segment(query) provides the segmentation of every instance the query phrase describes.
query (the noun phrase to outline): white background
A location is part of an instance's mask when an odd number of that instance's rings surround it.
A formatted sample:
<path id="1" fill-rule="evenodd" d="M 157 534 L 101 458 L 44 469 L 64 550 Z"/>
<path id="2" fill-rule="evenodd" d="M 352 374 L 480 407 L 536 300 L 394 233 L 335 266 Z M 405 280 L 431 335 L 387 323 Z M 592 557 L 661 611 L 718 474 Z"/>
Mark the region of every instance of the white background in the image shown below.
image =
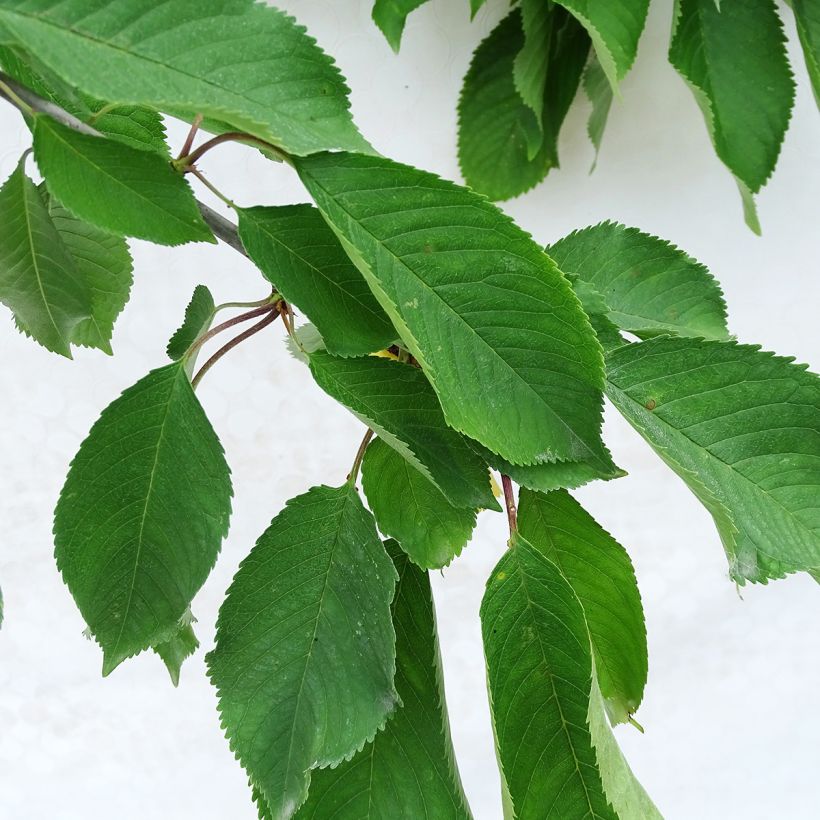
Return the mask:
<path id="1" fill-rule="evenodd" d="M 133 242 L 137 284 L 114 336 L 115 358 L 81 350 L 72 362 L 51 354 L 16 333 L 7 314 L 0 325 L 0 453 L 0 579 L 6 599 L 6 621 L 0 633 L 0 817 L 4 820 L 117 818 L 121 820 L 255 818 L 243 773 L 223 742 L 201 652 L 183 668 L 181 686 L 174 691 L 158 658 L 144 653 L 103 681 L 99 649 L 82 637 L 83 623 L 52 562 L 51 514 L 68 464 L 98 413 L 127 386 L 164 360 L 164 348 L 196 283 L 206 283 L 220 301 L 259 299 L 267 289 L 251 266 L 226 247 L 194 245 L 173 249 Z M 623 480 L 584 488 L 577 496 L 632 554 L 644 600 L 650 647 L 650 679 L 639 717 L 647 734 L 619 726 L 616 733 L 640 779 L 668 818 L 810 818 L 820 811 L 817 686 L 820 675 L 820 589 L 805 576 L 743 590 L 742 600 L 728 579 L 722 548 L 708 514 L 627 426 L 608 411 L 606 433 L 616 459 L 631 474 Z M 756 239 L 744 226 L 735 184 L 714 155 L 693 97 L 665 60 L 672 3 L 654 2 L 638 60 L 611 115 L 597 171 L 587 174 L 594 155 L 585 137 L 586 101 L 577 101 L 561 134 L 561 169 L 534 191 L 504 207 L 541 242 L 553 241 L 571 230 L 609 217 L 670 239 L 707 264 L 723 283 L 736 336 L 820 367 L 817 189 L 820 185 L 818 121 L 790 16 L 785 16 L 799 88 L 793 120 L 775 176 L 758 200 L 764 236 Z M 343 481 L 363 427 L 315 387 L 304 369 L 285 354 L 280 325 L 226 357 L 203 383 L 200 396 L 227 450 L 236 492 L 232 530 L 217 566 L 194 604 L 204 649 L 211 648 L 216 610 L 238 563 L 285 500 L 317 483 Z M 355 117 L 377 148 L 389 155 L 456 178 L 454 105 L 473 47 L 504 12 L 505 2 L 491 2 L 471 26 L 465 0 L 436 0 L 410 17 L 401 56 L 395 57 L 370 21 L 367 0 L 283 2 L 336 58 L 350 83 Z M 434 578 L 453 734 L 466 791 L 478 820 L 500 818 L 498 783 L 491 742 L 477 611 L 485 579 L 506 545 L 503 516 L 484 513 L 476 538 L 455 565 Z M 277 204 L 306 199 L 287 169 L 260 161 L 252 150 L 233 146 L 211 153 L 202 167 L 241 204 Z M 6 105 L 0 111 L 0 177 L 10 173 L 28 139 L 22 120 Z M 185 132 L 172 128 L 172 145 L 178 147 Z"/>

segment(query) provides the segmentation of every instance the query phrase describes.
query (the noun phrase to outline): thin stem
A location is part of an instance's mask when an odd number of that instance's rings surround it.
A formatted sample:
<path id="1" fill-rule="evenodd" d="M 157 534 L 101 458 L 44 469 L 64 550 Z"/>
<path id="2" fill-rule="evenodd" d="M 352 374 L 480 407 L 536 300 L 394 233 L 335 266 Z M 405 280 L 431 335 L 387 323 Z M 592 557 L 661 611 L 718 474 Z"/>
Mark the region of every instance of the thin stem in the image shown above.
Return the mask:
<path id="1" fill-rule="evenodd" d="M 89 120 L 89 125 L 94 125 L 99 119 L 101 117 L 108 113 L 120 105 L 117 103 L 107 103 L 91 116 Z"/>
<path id="2" fill-rule="evenodd" d="M 184 169 L 190 169 L 206 152 L 219 145 L 231 141 L 248 142 L 259 145 L 270 151 L 283 160 L 287 157 L 281 150 L 271 143 L 265 140 L 243 132 L 234 131 L 220 134 L 208 140 L 190 153 L 182 156 L 175 163 Z"/>
<path id="3" fill-rule="evenodd" d="M 204 376 L 222 357 L 239 344 L 262 330 L 273 322 L 279 316 L 276 311 L 270 310 L 262 320 L 235 337 L 214 353 L 202 366 L 191 382 L 193 389 L 196 389 Z"/>
<path id="4" fill-rule="evenodd" d="M 9 84 L 0 79 L 0 94 L 4 97 L 22 112 L 30 116 L 34 114 L 32 106 L 22 99 Z"/>
<path id="5" fill-rule="evenodd" d="M 219 312 L 225 309 L 236 308 L 245 308 L 249 309 L 257 307 L 268 306 L 272 305 L 275 299 L 278 295 L 275 289 L 271 294 L 263 299 L 254 301 L 245 301 L 225 302 L 220 304 L 215 307 L 215 312 Z"/>
<path id="6" fill-rule="evenodd" d="M 352 484 L 355 484 L 365 452 L 374 434 L 373 430 L 368 428 L 359 446 L 350 472 L 347 477 L 347 481 Z"/>
<path id="7" fill-rule="evenodd" d="M 194 119 L 185 141 L 176 159 L 179 160 L 187 155 L 190 151 L 195 137 L 203 120 L 202 114 L 197 114 Z"/>
<path id="8" fill-rule="evenodd" d="M 264 314 L 271 312 L 273 309 L 273 305 L 268 304 L 238 315 L 212 328 L 195 340 L 185 353 L 185 357 L 189 357 L 205 343 L 218 334 L 238 324 Z"/>
<path id="9" fill-rule="evenodd" d="M 513 489 L 512 482 L 509 476 L 501 473 L 501 477 L 511 538 L 517 533 L 517 512 L 515 499 Z"/>
<path id="10" fill-rule="evenodd" d="M 235 203 L 231 200 L 212 184 L 206 178 L 199 170 L 193 167 L 189 167 L 188 171 L 196 177 L 203 185 L 228 206 L 232 208 L 236 207 Z"/>

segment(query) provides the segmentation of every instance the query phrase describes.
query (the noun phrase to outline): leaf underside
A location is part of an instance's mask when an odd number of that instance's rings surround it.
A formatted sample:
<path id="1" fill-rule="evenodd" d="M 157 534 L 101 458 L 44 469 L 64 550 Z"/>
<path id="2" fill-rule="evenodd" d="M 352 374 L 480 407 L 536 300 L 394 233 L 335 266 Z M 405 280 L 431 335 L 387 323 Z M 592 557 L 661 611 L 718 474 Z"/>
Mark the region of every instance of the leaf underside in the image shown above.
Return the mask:
<path id="1" fill-rule="evenodd" d="M 662 337 L 615 350 L 608 358 L 608 395 L 618 409 L 700 499 L 714 518 L 729 561 L 731 575 L 738 583 L 767 581 L 798 570 L 810 570 L 820 566 L 820 378 L 800 365 L 750 346 L 733 343 Z"/>
<path id="2" fill-rule="evenodd" d="M 197 285 L 185 310 L 183 323 L 174 333 L 167 344 L 166 351 L 169 358 L 175 361 L 180 360 L 189 348 L 200 335 L 208 330 L 214 318 L 216 305 L 209 289 L 202 285 Z"/>

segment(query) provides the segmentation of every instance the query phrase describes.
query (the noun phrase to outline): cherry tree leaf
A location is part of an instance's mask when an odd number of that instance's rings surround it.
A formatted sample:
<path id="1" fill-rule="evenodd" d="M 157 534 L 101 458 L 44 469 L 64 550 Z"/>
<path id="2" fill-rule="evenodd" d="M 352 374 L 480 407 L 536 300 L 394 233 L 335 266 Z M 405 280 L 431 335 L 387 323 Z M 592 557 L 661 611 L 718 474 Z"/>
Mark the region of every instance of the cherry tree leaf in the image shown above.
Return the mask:
<path id="1" fill-rule="evenodd" d="M 632 563 L 625 549 L 608 533 L 565 491 L 544 494 L 522 489 L 519 498 L 519 531 L 521 536 L 556 565 L 570 584 L 582 605 L 589 632 L 599 685 L 605 699 L 608 713 L 614 723 L 624 722 L 637 710 L 642 698 L 647 676 L 647 647 L 643 610 Z"/>
<path id="2" fill-rule="evenodd" d="M 442 568 L 458 556 L 471 537 L 476 521 L 476 511 L 452 505 L 435 485 L 396 451 L 380 439 L 375 439 L 367 448 L 362 465 L 362 488 L 381 532 L 396 539 L 403 549 L 417 565 L 423 568 Z"/>
<path id="3" fill-rule="evenodd" d="M 803 49 L 806 65 L 813 88 L 815 97 L 820 107 L 820 6 L 811 0 L 792 0 L 791 4 L 795 17 L 798 35 Z"/>
<path id="4" fill-rule="evenodd" d="M 175 361 L 180 360 L 198 337 L 209 329 L 215 315 L 216 307 L 213 297 L 209 289 L 203 285 L 197 285 L 185 310 L 183 323 L 173 334 L 166 347 L 166 352 L 169 358 Z"/>
<path id="5" fill-rule="evenodd" d="M 742 195 L 747 224 L 756 232 L 760 232 L 752 195 L 758 192 L 773 172 L 789 120 L 794 98 L 794 83 L 788 63 L 782 26 L 774 5 L 770 0 L 736 0 L 718 5 L 714 0 L 678 0 L 669 60 L 691 88 L 702 111 L 718 156 L 734 175 Z"/>
<path id="6" fill-rule="evenodd" d="M 239 235 L 249 255 L 265 276 L 285 298 L 303 311 L 319 331 L 330 353 L 342 356 L 362 356 L 389 346 L 397 338 L 397 333 L 359 271 L 346 254 L 335 235 L 316 208 L 305 204 L 279 207 L 256 207 L 239 210 Z"/>
<path id="7" fill-rule="evenodd" d="M 419 368 L 378 357 L 342 359 L 320 352 L 310 354 L 310 369 L 318 385 L 327 393 L 348 408 L 442 492 L 456 506 L 472 510 L 480 507 L 499 509 L 490 489 L 489 475 L 486 466 L 458 433 L 447 426 L 434 392 Z"/>
<path id="8" fill-rule="evenodd" d="M 738 343 L 664 337 L 618 348 L 607 357 L 608 395 L 617 408 L 704 504 L 714 518 L 729 561 L 731 576 L 739 583 L 768 581 L 794 571 L 816 569 L 820 564 L 820 378 L 793 361 Z"/>
<path id="9" fill-rule="evenodd" d="M 219 442 L 191 388 L 191 384 L 181 364 L 175 363 L 156 369 L 132 386 L 104 410 L 73 460 L 55 511 L 54 528 L 56 562 L 91 632 L 104 651 L 103 674 L 108 674 L 123 660 L 151 646 L 167 641 L 176 633 L 179 621 L 212 569 L 229 524 L 231 490 L 229 471 Z"/>
<path id="10" fill-rule="evenodd" d="M 316 487 L 291 501 L 275 519 L 240 566 L 218 615 L 216 647 L 207 657 L 210 678 L 218 690 L 220 715 L 232 748 L 267 805 L 268 815 L 276 820 L 291 817 L 307 796 L 312 769 L 338 765 L 371 740 L 400 701 L 393 684 L 395 669 L 395 636 L 390 610 L 397 574 L 378 536 L 372 516 L 365 510 L 353 485 L 338 488 Z"/>
<path id="11" fill-rule="evenodd" d="M 543 59 L 547 64 L 537 113 L 533 109 L 537 88 L 528 87 L 525 102 L 516 83 L 516 61 L 522 54 L 525 43 L 520 10 L 513 10 L 479 46 L 464 81 L 459 102 L 459 163 L 465 179 L 470 186 L 493 199 L 507 199 L 524 192 L 542 180 L 550 169 L 558 166 L 557 144 L 559 131 L 579 84 L 589 48 L 589 40 L 582 26 L 562 9 L 553 7 L 549 13 L 549 37 L 543 46 L 548 49 Z"/>
<path id="12" fill-rule="evenodd" d="M 193 625 L 196 621 L 189 608 L 180 620 L 176 629 L 167 639 L 155 645 L 154 650 L 164 663 L 168 671 L 174 687 L 178 686 L 180 677 L 181 667 L 184 661 L 195 653 L 200 644 L 193 630 Z"/>
<path id="13" fill-rule="evenodd" d="M 680 335 L 719 339 L 727 339 L 726 307 L 720 286 L 704 266 L 673 245 L 658 238 L 616 223 L 605 222 L 575 232 L 547 247 L 547 251 L 564 273 L 592 286 L 604 300 L 607 316 L 620 329 L 643 337 L 669 333 Z"/>
<path id="14" fill-rule="evenodd" d="M 117 141 L 79 133 L 43 115 L 37 115 L 34 128 L 34 150 L 36 159 L 50 192 L 74 215 L 112 233 L 145 239 L 161 244 L 175 245 L 190 241 L 216 241 L 203 221 L 190 188 L 181 175 L 174 171 L 168 161 L 152 152 L 136 149 Z"/>
<path id="15" fill-rule="evenodd" d="M 592 110 L 589 116 L 587 127 L 587 132 L 595 150 L 595 163 L 593 163 L 593 171 L 597 161 L 614 96 L 612 88 L 600 63 L 597 58 L 591 58 L 585 70 L 582 81 L 584 90 L 592 105 Z"/>
<path id="16" fill-rule="evenodd" d="M 384 35 L 393 50 L 397 53 L 400 48 L 402 35 L 406 24 L 406 19 L 410 13 L 427 2 L 427 0 L 375 0 L 372 12 L 372 18 Z"/>
<path id="17" fill-rule="evenodd" d="M 12 311 L 20 327 L 49 350 L 71 357 L 70 344 L 81 325 L 92 315 L 91 294 L 88 285 L 79 272 L 54 223 L 40 189 L 26 176 L 22 161 L 0 189 L 0 214 L 4 228 L 0 232 L 0 301 Z"/>
<path id="18" fill-rule="evenodd" d="M 302 180 L 356 264 L 436 391 L 448 424 L 516 464 L 563 459 L 607 461 L 600 440 L 602 371 L 600 346 L 567 280 L 534 242 L 495 207 L 475 193 L 430 174 L 381 158 L 347 154 L 318 154 L 295 162 Z"/>
<path id="19" fill-rule="evenodd" d="M 587 721 L 590 702 L 593 670 L 589 638 L 583 609 L 572 588 L 557 566 L 518 534 L 489 579 L 480 610 L 490 698 L 503 791 L 510 804 L 510 815 L 521 820 L 585 817 L 615 819 L 617 815 L 607 801 Z"/>
<path id="20" fill-rule="evenodd" d="M 216 0 L 205 5 L 195 0 L 110 0 L 102 6 L 95 0 L 77 0 L 71 3 L 49 0 L 32 5 L 24 0 L 6 0 L 0 8 L 0 22 L 13 36 L 17 44 L 37 57 L 67 83 L 99 99 L 142 106 L 184 117 L 201 112 L 210 123 L 251 134 L 297 154 L 336 148 L 368 151 L 369 147 L 353 125 L 348 106 L 348 90 L 335 64 L 291 17 L 279 10 L 250 0 Z"/>
<path id="21" fill-rule="evenodd" d="M 398 817 L 444 820 L 467 820 L 471 817 L 461 785 L 450 737 L 432 595 L 428 574 L 413 565 L 395 542 L 388 541 L 385 546 L 393 559 L 399 576 L 392 611 L 396 635 L 396 689 L 402 703 L 373 740 L 351 759 L 334 768 L 313 773 L 308 800 L 296 815 L 298 820 L 319 820 L 330 817 L 354 817 L 364 820 Z"/>

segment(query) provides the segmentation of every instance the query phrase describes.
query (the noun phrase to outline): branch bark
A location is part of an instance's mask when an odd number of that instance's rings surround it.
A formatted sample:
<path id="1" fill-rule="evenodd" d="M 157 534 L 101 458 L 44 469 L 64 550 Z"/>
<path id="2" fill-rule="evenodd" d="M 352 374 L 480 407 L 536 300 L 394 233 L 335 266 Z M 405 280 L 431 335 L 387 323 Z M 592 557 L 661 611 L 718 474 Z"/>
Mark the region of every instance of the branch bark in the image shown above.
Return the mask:
<path id="1" fill-rule="evenodd" d="M 94 136 L 104 136 L 102 133 L 80 120 L 69 112 L 52 102 L 41 97 L 6 74 L 0 71 L 0 80 L 9 88 L 35 112 L 46 114 L 62 124 L 81 133 Z M 203 218 L 216 237 L 247 258 L 246 253 L 239 237 L 236 225 L 197 199 L 196 201 Z M 17 107 L 16 102 L 0 90 L 0 96 Z"/>

